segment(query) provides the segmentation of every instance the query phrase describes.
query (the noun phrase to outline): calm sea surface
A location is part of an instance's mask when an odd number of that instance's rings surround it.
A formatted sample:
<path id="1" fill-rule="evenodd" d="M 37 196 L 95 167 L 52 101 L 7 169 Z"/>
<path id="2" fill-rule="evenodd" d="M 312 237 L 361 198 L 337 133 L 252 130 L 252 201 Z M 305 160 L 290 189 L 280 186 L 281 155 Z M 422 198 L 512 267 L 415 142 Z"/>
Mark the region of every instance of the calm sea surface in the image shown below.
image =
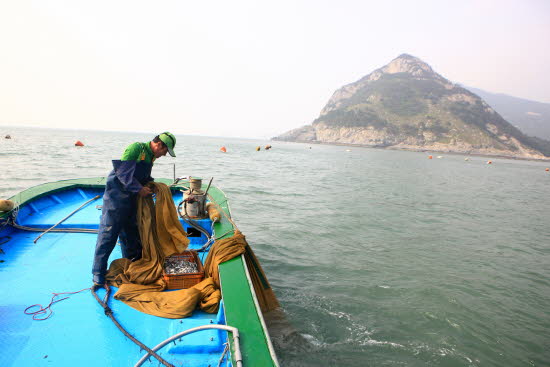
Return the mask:
<path id="1" fill-rule="evenodd" d="M 160 158 L 153 168 L 153 177 L 172 178 L 174 162 L 177 176 L 214 177 L 214 183 L 225 191 L 230 200 L 234 218 L 258 256 L 284 309 L 284 317 L 271 320 L 271 334 L 282 366 L 550 366 L 550 172 L 544 172 L 549 163 L 491 158 L 493 165 L 486 164 L 488 158 L 443 154 L 443 158 L 428 160 L 425 153 L 205 137 L 177 136 L 177 158 Z M 0 127 L 0 198 L 7 198 L 31 186 L 56 180 L 107 175 L 111 160 L 119 157 L 127 143 L 150 140 L 154 134 L 96 132 Z M 255 146 L 274 145 L 272 150 L 255 152 Z M 87 144 L 82 149 L 72 146 L 77 139 Z M 219 151 L 221 145 L 227 147 L 227 154 Z"/>

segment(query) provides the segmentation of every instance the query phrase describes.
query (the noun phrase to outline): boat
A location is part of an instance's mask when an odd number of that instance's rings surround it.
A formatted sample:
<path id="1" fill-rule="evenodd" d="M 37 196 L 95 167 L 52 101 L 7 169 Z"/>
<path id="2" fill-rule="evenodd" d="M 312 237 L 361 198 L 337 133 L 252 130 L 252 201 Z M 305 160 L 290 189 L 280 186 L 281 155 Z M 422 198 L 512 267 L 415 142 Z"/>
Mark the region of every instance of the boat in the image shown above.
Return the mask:
<path id="1" fill-rule="evenodd" d="M 170 366 L 278 366 L 277 358 L 273 348 L 254 286 L 243 254 L 218 265 L 222 299 L 217 313 L 207 313 L 197 309 L 189 317 L 172 319 L 155 316 L 141 312 L 114 298 L 115 286 L 109 294 L 106 289 L 96 288 L 94 292 L 107 307 L 128 335 L 123 334 L 107 314 L 106 309 L 90 294 L 91 270 L 106 178 L 99 177 L 57 181 L 32 187 L 8 199 L 16 205 L 11 211 L 0 213 L 0 314 L 1 366 L 157 366 L 161 363 L 151 354 L 155 353 Z M 213 238 L 228 237 L 236 230 L 227 198 L 221 189 L 212 185 L 208 191 L 210 200 L 224 213 L 222 220 L 213 224 L 209 218 L 196 220 Z M 190 241 L 189 250 L 200 250 L 209 239 L 204 232 L 194 231 L 192 225 L 180 219 Z M 156 179 L 169 186 L 175 206 L 183 201 L 184 192 L 190 188 L 185 181 Z M 116 246 L 109 260 L 121 258 L 120 246 Z M 130 338 L 140 341 L 147 349 L 137 346 Z M 206 252 L 197 252 L 203 262 Z"/>

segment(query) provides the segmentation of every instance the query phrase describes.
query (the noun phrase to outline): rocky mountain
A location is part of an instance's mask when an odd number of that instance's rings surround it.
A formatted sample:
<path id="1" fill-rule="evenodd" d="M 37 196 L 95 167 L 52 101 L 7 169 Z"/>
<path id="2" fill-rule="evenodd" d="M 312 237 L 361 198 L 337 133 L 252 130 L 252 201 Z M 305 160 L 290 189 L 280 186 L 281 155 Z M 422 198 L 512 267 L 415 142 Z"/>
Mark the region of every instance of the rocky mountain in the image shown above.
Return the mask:
<path id="1" fill-rule="evenodd" d="M 376 70 L 355 82 L 344 86 L 336 91 L 311 125 L 292 130 L 272 139 L 286 141 L 346 144 L 403 149 L 468 153 L 538 159 L 545 159 L 542 149 L 550 158 L 550 142 L 548 148 L 543 141 L 535 141 L 507 122 L 492 108 L 475 94 L 449 81 L 432 70 L 430 66 L 421 60 L 408 54 L 402 54 L 387 65 Z"/>
<path id="2" fill-rule="evenodd" d="M 476 88 L 465 86 L 464 87 L 479 96 L 506 120 L 521 130 L 524 134 L 548 140 L 550 140 L 550 103 L 544 103 L 515 97 L 503 94 L 489 92 Z"/>

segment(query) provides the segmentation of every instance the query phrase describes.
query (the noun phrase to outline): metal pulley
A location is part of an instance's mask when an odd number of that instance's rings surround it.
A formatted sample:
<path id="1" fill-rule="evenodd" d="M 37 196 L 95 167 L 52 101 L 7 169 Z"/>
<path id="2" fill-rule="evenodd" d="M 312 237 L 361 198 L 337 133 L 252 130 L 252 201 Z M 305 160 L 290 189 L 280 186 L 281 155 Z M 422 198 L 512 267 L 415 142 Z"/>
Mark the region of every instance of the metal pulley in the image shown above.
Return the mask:
<path id="1" fill-rule="evenodd" d="M 208 216 L 206 208 L 206 204 L 207 194 L 209 188 L 212 181 L 211 179 L 206 191 L 201 191 L 202 183 L 202 178 L 190 178 L 190 186 L 189 190 L 184 193 L 183 204 L 183 209 L 180 215 L 188 217 L 194 219 L 202 219 Z"/>

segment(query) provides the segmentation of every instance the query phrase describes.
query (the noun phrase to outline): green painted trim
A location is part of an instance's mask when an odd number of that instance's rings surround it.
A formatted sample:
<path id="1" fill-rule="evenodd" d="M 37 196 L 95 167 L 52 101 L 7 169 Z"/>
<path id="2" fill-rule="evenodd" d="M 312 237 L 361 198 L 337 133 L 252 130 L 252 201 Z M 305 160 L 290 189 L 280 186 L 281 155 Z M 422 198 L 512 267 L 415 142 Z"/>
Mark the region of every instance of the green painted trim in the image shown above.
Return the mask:
<path id="1" fill-rule="evenodd" d="M 39 198 L 56 192 L 78 187 L 87 188 L 94 188 L 103 189 L 105 186 L 106 177 L 95 177 L 93 178 L 85 178 L 62 180 L 54 182 L 46 183 L 31 187 L 7 199 L 14 202 L 18 206 L 22 206 L 30 202 Z M 172 180 L 162 178 L 157 180 L 157 182 L 161 182 L 168 185 L 172 183 Z M 8 211 L 4 213 L 0 213 L 0 219 L 6 217 L 9 213 Z"/>
<path id="2" fill-rule="evenodd" d="M 261 316 L 261 311 L 256 308 L 252 294 L 251 286 L 249 284 L 244 267 L 243 257 L 239 256 L 219 265 L 221 286 L 224 302 L 226 321 L 227 325 L 235 327 L 239 330 L 240 338 L 240 346 L 243 359 L 243 366 L 268 367 L 275 367 L 277 366 L 272 357 L 268 345 L 267 336 L 262 326 Z"/>
<path id="3" fill-rule="evenodd" d="M 86 178 L 63 180 L 38 185 L 27 189 L 7 199 L 14 202 L 16 206 L 23 206 L 27 203 L 49 194 L 75 187 L 98 188 L 103 188 L 105 184 L 105 178 L 101 177 L 97 177 L 93 178 Z M 0 219 L 7 217 L 11 212 L 0 213 Z"/>

